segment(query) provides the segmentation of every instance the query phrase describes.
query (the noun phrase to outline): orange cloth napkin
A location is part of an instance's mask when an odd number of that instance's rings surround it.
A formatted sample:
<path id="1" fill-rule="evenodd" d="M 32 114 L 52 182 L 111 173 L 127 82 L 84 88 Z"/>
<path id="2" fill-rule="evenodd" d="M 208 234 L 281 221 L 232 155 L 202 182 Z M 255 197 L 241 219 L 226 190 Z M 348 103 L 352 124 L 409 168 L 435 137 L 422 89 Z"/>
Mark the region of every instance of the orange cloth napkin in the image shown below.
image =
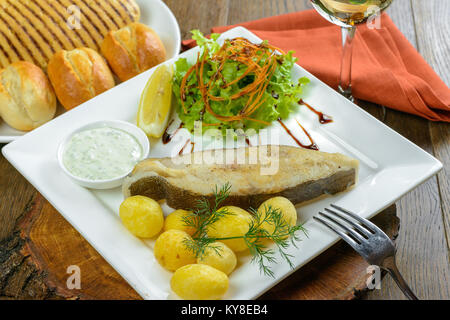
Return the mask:
<path id="1" fill-rule="evenodd" d="M 443 121 L 450 122 L 450 90 L 397 28 L 388 15 L 384 13 L 381 18 L 381 29 L 370 29 L 364 24 L 359 26 L 354 42 L 352 81 L 353 94 L 356 98 L 369 101 L 395 109 L 420 116 L 433 121 Z M 284 50 L 295 50 L 295 56 L 299 59 L 298 64 L 335 89 L 338 87 L 342 46 L 340 28 L 330 23 L 323 18 L 314 10 L 308 10 L 239 24 L 254 33 L 259 37 Z M 236 26 L 213 27 L 212 32 L 217 33 L 222 33 Z M 187 47 L 195 47 L 195 41 L 189 40 L 182 43 Z"/>

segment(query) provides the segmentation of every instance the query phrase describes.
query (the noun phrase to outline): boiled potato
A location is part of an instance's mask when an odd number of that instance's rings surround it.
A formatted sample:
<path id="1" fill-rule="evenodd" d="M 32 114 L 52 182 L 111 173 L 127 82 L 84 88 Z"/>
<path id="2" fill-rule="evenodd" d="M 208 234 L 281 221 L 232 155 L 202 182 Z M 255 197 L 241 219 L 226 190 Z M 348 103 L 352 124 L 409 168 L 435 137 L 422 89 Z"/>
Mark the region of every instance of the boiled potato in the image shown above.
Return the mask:
<path id="1" fill-rule="evenodd" d="M 267 211 L 270 206 L 273 209 L 278 209 L 282 216 L 285 222 L 291 226 L 295 226 L 297 222 L 297 212 L 295 207 L 289 199 L 282 197 L 275 197 L 270 199 L 269 199 L 262 203 L 258 209 L 258 212 L 263 220 Z M 273 234 L 275 226 L 267 221 L 260 226 L 270 234 Z"/>
<path id="2" fill-rule="evenodd" d="M 250 224 L 252 220 L 251 214 L 240 208 L 232 206 L 227 206 L 218 210 L 227 210 L 230 214 L 224 216 L 214 223 L 209 226 L 207 231 L 209 238 L 221 238 L 243 236 L 248 232 Z M 225 244 L 232 250 L 235 252 L 240 252 L 244 251 L 248 248 L 246 244 L 244 239 L 231 239 L 220 241 Z"/>
<path id="3" fill-rule="evenodd" d="M 150 238 L 158 234 L 163 229 L 164 219 L 163 212 L 161 207 L 155 200 L 142 196 L 134 196 L 128 198 L 121 203 L 119 210 L 120 218 L 127 229 L 136 236 L 142 238 Z"/>
<path id="4" fill-rule="evenodd" d="M 183 210 L 180 209 L 173 212 L 166 217 L 164 224 L 164 231 L 170 230 L 172 229 L 184 231 L 187 233 L 191 236 L 195 235 L 196 229 L 192 227 L 186 226 L 182 218 L 187 216 L 192 213 L 191 212 Z"/>
<path id="5" fill-rule="evenodd" d="M 224 296 L 228 289 L 229 281 L 226 274 L 208 265 L 198 264 L 191 264 L 180 268 L 175 272 L 171 280 L 171 289 L 181 298 L 187 300 L 219 300 Z"/>
<path id="6" fill-rule="evenodd" d="M 174 271 L 183 266 L 190 264 L 196 263 L 196 258 L 193 253 L 189 250 L 184 242 L 186 239 L 193 240 L 186 232 L 179 230 L 172 229 L 164 232 L 159 236 L 155 243 L 154 254 L 158 262 L 166 269 L 170 271 Z"/>
<path id="7" fill-rule="evenodd" d="M 214 242 L 207 247 L 203 256 L 197 259 L 197 263 L 202 264 L 208 265 L 217 269 L 223 272 L 228 275 L 235 269 L 237 263 L 237 259 L 235 253 L 228 247 L 224 243 L 218 242 Z"/>

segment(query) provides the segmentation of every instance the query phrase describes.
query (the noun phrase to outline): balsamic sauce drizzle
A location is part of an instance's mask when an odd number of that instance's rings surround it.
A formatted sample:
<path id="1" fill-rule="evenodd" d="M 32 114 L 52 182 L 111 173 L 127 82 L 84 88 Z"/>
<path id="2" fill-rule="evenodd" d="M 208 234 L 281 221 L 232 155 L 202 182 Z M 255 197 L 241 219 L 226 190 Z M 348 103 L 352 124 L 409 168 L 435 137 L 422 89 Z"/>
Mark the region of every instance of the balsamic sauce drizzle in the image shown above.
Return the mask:
<path id="1" fill-rule="evenodd" d="M 298 140 L 287 127 L 282 121 L 281 118 L 277 120 L 282 126 L 285 130 L 298 145 L 303 148 L 314 150 L 319 150 L 319 148 L 312 138 L 311 136 L 308 132 L 300 123 L 297 119 L 295 119 L 297 123 L 303 131 L 310 141 L 312 143 L 309 145 L 305 145 Z M 298 104 L 307 106 L 309 109 L 317 115 L 321 124 L 325 124 L 333 122 L 333 118 L 319 111 L 318 111 L 310 105 L 301 99 L 298 103 Z"/>
<path id="2" fill-rule="evenodd" d="M 180 157 L 184 152 L 185 148 L 188 146 L 191 141 L 192 140 L 188 139 L 182 148 L 179 152 Z"/>
<path id="3" fill-rule="evenodd" d="M 179 152 L 178 154 L 181 156 L 184 152 L 186 148 L 190 143 L 191 147 L 190 153 L 193 153 L 195 148 L 195 142 L 192 142 L 191 139 L 188 139 L 185 144 Z"/>
<path id="4" fill-rule="evenodd" d="M 297 123 L 306 135 L 310 141 L 311 143 L 311 145 L 307 148 L 314 150 L 319 150 L 319 148 L 312 138 L 308 131 L 303 127 L 297 119 L 295 119 Z"/>
<path id="5" fill-rule="evenodd" d="M 309 133 L 300 123 L 297 119 L 295 119 L 297 123 L 311 142 L 311 145 L 306 145 L 299 141 L 290 130 L 283 122 L 281 118 L 276 121 L 278 121 L 284 129 L 299 146 L 306 149 L 315 150 L 319 150 L 319 148 Z M 333 118 L 317 110 L 307 103 L 301 99 L 298 103 L 306 106 L 313 112 L 317 115 L 321 124 L 325 124 L 333 122 Z M 167 127 L 163 135 L 162 140 L 163 144 L 169 144 L 174 137 L 183 127 L 185 123 L 181 123 L 179 127 L 172 133 L 168 133 L 169 127 L 173 124 L 174 120 L 172 120 Z M 179 152 L 179 155 L 182 155 L 189 144 L 191 144 L 191 153 L 194 152 L 195 147 L 195 143 L 188 139 L 183 147 Z M 246 141 L 247 145 L 251 147 L 252 145 L 248 137 L 244 140 Z"/>
<path id="6" fill-rule="evenodd" d="M 301 99 L 298 103 L 301 105 L 305 105 L 306 106 L 319 117 L 319 121 L 321 124 L 325 124 L 333 122 L 333 118 L 319 111 L 318 111 L 310 105 Z"/>
<path id="7" fill-rule="evenodd" d="M 282 122 L 281 118 L 277 120 L 285 130 L 298 145 L 303 148 L 307 149 L 314 150 L 318 151 L 319 149 L 315 142 L 313 140 L 309 133 L 302 127 L 298 121 L 297 122 L 299 125 L 303 130 L 309 139 L 311 143 L 310 145 L 306 145 L 301 142 L 297 139 L 286 125 Z"/>
<path id="8" fill-rule="evenodd" d="M 168 130 L 174 121 L 175 120 L 172 120 L 167 127 L 162 137 L 162 140 L 163 144 L 167 144 L 171 142 L 171 141 L 178 132 L 183 128 L 184 124 L 185 123 L 181 123 L 179 127 L 172 133 L 170 133 L 169 135 Z"/>

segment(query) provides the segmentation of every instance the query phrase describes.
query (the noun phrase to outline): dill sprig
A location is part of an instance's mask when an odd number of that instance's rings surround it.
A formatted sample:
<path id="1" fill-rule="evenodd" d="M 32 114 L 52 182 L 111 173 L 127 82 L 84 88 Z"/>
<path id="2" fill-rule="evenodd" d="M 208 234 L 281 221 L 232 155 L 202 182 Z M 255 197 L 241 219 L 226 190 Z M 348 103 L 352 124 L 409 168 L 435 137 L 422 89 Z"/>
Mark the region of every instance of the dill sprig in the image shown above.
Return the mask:
<path id="1" fill-rule="evenodd" d="M 306 231 L 302 225 L 298 225 L 292 226 L 284 219 L 281 211 L 270 206 L 266 206 L 264 211 L 260 212 L 254 209 L 250 209 L 253 216 L 249 229 L 244 238 L 253 257 L 251 262 L 257 262 L 262 273 L 269 276 L 274 277 L 273 272 L 268 264 L 277 263 L 275 256 L 277 250 L 280 255 L 289 265 L 292 270 L 294 267 L 292 260 L 293 256 L 286 251 L 291 243 L 297 249 L 296 242 L 301 241 L 297 231 L 301 231 L 306 235 Z M 276 250 L 266 247 L 266 239 L 272 240 L 275 244 Z M 266 224 L 273 226 L 273 231 L 270 233 L 262 227 Z"/>
<path id="2" fill-rule="evenodd" d="M 274 273 L 269 265 L 277 262 L 275 255 L 278 252 L 282 258 L 288 263 L 291 269 L 295 268 L 292 262 L 293 256 L 286 251 L 290 244 L 297 248 L 296 243 L 301 241 L 297 231 L 301 231 L 307 236 L 306 230 L 300 225 L 292 226 L 284 219 L 280 210 L 269 206 L 265 207 L 261 213 L 254 209 L 250 209 L 253 218 L 249 225 L 249 229 L 246 234 L 242 236 L 215 238 L 209 237 L 207 233 L 208 228 L 213 224 L 225 216 L 234 214 L 223 208 L 220 210 L 220 205 L 227 199 L 230 193 L 231 185 L 228 183 L 218 190 L 217 185 L 214 192 L 214 203 L 212 206 L 209 201 L 205 199 L 198 201 L 195 208 L 192 213 L 183 217 L 183 221 L 186 226 L 194 228 L 196 231 L 192 237 L 192 240 L 188 239 L 184 242 L 188 249 L 198 258 L 202 258 L 205 254 L 207 248 L 213 249 L 220 255 L 220 248 L 213 245 L 214 242 L 219 241 L 235 239 L 243 239 L 245 242 L 252 256 L 252 263 L 257 263 L 261 273 L 274 278 Z M 273 226 L 273 231 L 269 233 L 266 229 L 262 228 L 267 224 Z M 273 240 L 276 250 L 267 246 L 268 240 Z"/>
<path id="3" fill-rule="evenodd" d="M 207 229 L 213 224 L 226 215 L 232 215 L 232 213 L 223 208 L 219 210 L 221 205 L 228 197 L 230 193 L 231 185 L 227 183 L 219 189 L 216 187 L 213 193 L 214 197 L 214 203 L 212 206 L 209 201 L 205 199 L 197 201 L 194 211 L 187 215 L 182 217 L 183 223 L 188 227 L 194 228 L 195 232 L 192 236 L 193 240 L 186 240 L 185 244 L 191 252 L 192 251 L 197 258 L 201 258 L 204 256 L 206 248 L 212 248 L 220 255 L 220 248 L 212 245 L 213 242 L 218 241 L 214 238 L 209 238 L 207 234 Z"/>

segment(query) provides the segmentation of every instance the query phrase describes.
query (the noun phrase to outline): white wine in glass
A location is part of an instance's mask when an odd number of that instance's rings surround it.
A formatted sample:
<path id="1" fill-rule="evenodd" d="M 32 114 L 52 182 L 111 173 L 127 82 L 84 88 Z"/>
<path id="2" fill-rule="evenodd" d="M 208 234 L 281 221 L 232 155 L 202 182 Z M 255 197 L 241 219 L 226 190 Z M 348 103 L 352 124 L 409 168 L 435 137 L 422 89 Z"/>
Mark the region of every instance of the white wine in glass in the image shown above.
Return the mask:
<path id="1" fill-rule="evenodd" d="M 366 22 L 370 19 L 379 14 L 389 6 L 393 0 L 310 0 L 312 5 L 320 15 L 329 21 L 341 27 L 342 31 L 343 48 L 343 52 L 340 75 L 339 88 L 339 92 L 348 98 L 353 101 L 351 89 L 352 52 L 352 44 L 357 25 Z"/>

